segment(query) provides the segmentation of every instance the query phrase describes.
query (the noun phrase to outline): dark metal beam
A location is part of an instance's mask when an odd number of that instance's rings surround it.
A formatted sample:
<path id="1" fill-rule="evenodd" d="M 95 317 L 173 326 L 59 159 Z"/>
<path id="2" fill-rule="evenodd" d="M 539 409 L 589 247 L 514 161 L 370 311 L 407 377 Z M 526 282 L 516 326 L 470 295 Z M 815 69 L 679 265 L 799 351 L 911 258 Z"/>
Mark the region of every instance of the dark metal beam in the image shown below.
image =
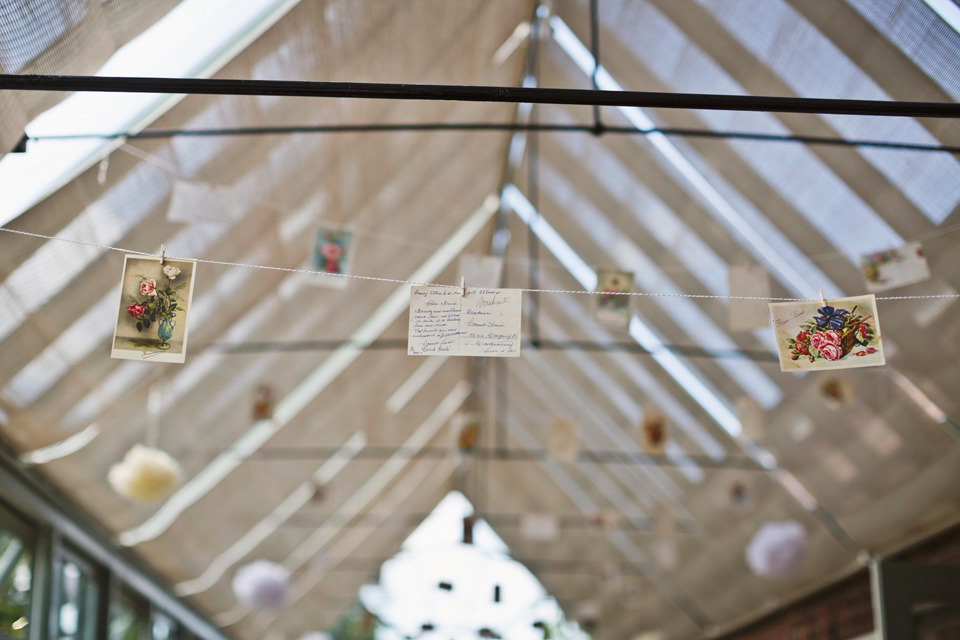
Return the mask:
<path id="1" fill-rule="evenodd" d="M 960 104 L 939 102 L 913 102 L 709 94 L 690 94 L 654 92 L 582 90 L 577 89 L 413 84 L 198 78 L 119 77 L 39 75 L 12 75 L 0 75 L 0 90 L 31 91 L 65 91 L 215 95 L 237 95 L 451 101 L 584 105 L 628 107 L 857 115 L 944 118 L 960 118 Z"/>
<path id="2" fill-rule="evenodd" d="M 654 128 L 644 129 L 626 126 L 590 125 L 541 123 L 445 122 L 441 123 L 408 123 L 264 126 L 193 129 L 160 128 L 143 130 L 138 132 L 90 133 L 24 136 L 22 143 L 14 152 L 26 152 L 26 141 L 98 139 L 163 139 L 177 137 L 204 137 L 300 134 L 381 133 L 409 131 L 430 132 L 517 132 L 540 131 L 560 133 L 571 133 L 643 135 L 660 134 L 675 137 L 718 139 L 737 139 L 766 142 L 785 142 L 844 147 L 862 147 L 960 154 L 960 146 L 823 136 L 757 133 L 753 132 L 680 128 Z"/>

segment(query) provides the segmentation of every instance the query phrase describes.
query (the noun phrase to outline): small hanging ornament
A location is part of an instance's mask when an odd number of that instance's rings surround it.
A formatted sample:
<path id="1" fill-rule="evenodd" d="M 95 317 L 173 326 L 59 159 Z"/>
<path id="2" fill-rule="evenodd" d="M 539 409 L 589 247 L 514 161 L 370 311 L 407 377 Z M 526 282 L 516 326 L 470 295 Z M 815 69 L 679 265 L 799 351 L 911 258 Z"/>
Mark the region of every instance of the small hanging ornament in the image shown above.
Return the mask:
<path id="1" fill-rule="evenodd" d="M 275 563 L 264 560 L 257 560 L 241 567 L 237 572 L 232 582 L 233 592 L 239 601 L 257 608 L 272 610 L 283 609 L 289 602 L 289 572 L 283 567 Z"/>
<path id="2" fill-rule="evenodd" d="M 115 492 L 130 501 L 141 504 L 151 504 L 164 499 L 173 494 L 181 481 L 182 471 L 179 463 L 165 452 L 156 448 L 136 444 L 127 452 L 122 461 L 112 466 L 108 473 L 108 482 Z"/>
<path id="3" fill-rule="evenodd" d="M 795 573 L 801 566 L 807 554 L 809 544 L 808 535 L 803 525 L 795 520 L 776 522 L 768 522 L 759 529 L 745 549 L 746 562 L 753 573 L 759 576 L 768 578 L 785 577 Z"/>

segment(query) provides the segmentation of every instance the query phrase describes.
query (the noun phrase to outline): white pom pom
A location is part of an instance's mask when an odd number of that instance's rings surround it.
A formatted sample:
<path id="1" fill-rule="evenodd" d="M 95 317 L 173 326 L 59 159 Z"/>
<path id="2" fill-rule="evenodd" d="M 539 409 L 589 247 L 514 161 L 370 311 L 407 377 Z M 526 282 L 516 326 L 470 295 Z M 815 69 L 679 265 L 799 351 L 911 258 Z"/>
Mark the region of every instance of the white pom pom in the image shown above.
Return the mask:
<path id="1" fill-rule="evenodd" d="M 800 523 L 795 521 L 767 522 L 757 532 L 746 548 L 746 562 L 755 575 L 766 577 L 778 577 L 790 575 L 799 569 L 806 555 L 808 548 L 808 534 Z"/>
<path id="2" fill-rule="evenodd" d="M 180 482 L 182 473 L 179 463 L 163 451 L 137 444 L 128 451 L 121 462 L 112 466 L 108 473 L 108 482 L 116 493 L 133 502 L 142 503 L 151 503 L 164 499 L 173 493 Z"/>
<path id="3" fill-rule="evenodd" d="M 258 560 L 241 567 L 237 572 L 232 583 L 234 593 L 239 601 L 262 609 L 281 609 L 287 605 L 289 593 L 289 572 L 283 567 L 267 560 Z"/>

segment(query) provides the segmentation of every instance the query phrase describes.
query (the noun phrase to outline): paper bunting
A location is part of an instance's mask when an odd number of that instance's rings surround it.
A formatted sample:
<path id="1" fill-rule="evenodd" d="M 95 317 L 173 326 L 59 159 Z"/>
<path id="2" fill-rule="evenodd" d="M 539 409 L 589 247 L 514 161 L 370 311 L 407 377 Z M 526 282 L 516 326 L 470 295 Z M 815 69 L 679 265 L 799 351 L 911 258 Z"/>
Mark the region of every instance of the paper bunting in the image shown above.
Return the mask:
<path id="1" fill-rule="evenodd" d="M 606 533 L 612 530 L 620 528 L 622 521 L 622 516 L 619 511 L 612 509 L 604 509 L 590 515 L 587 520 L 588 527 L 592 530 L 599 533 Z"/>
<path id="2" fill-rule="evenodd" d="M 312 255 L 312 269 L 321 274 L 350 274 L 355 250 L 355 238 L 353 232 L 329 227 L 321 226 L 318 230 L 315 238 Z M 309 279 L 309 283 L 322 287 L 340 289 L 347 288 L 349 277 L 317 276 Z"/>
<path id="3" fill-rule="evenodd" d="M 652 414 L 650 415 L 645 415 L 641 425 L 639 436 L 641 446 L 644 452 L 649 455 L 662 455 L 665 451 L 666 443 L 669 436 L 668 431 L 669 425 L 666 417 L 661 414 Z"/>
<path id="4" fill-rule="evenodd" d="M 547 445 L 547 453 L 551 459 L 561 462 L 576 462 L 579 454 L 580 446 L 577 422 L 565 419 L 556 419 L 551 422 Z"/>
<path id="5" fill-rule="evenodd" d="M 868 292 L 876 293 L 924 281 L 930 279 L 930 270 L 920 242 L 913 242 L 898 248 L 866 254 L 861 257 L 861 268 Z"/>
<path id="6" fill-rule="evenodd" d="M 528 540 L 546 542 L 554 541 L 559 538 L 560 526 L 558 518 L 551 514 L 542 514 L 528 513 L 522 515 L 520 521 L 520 532 L 522 537 Z"/>
<path id="7" fill-rule="evenodd" d="M 267 420 L 272 419 L 274 410 L 275 398 L 273 389 L 270 385 L 264 384 L 260 384 L 255 388 L 252 406 L 252 416 L 254 420 Z"/>
<path id="8" fill-rule="evenodd" d="M 729 504 L 733 507 L 740 510 L 745 510 L 753 505 L 753 492 L 751 487 L 745 480 L 739 479 L 733 482 L 730 486 L 728 494 L 729 498 Z"/>
<path id="9" fill-rule="evenodd" d="M 736 399 L 735 406 L 741 426 L 740 440 L 756 442 L 760 441 L 764 438 L 765 424 L 765 418 L 763 408 L 754 400 L 746 395 Z"/>
<path id="10" fill-rule="evenodd" d="M 463 278 L 467 286 L 475 288 L 500 288 L 504 262 L 502 257 L 470 255 L 462 255 L 459 261 L 458 277 Z"/>
<path id="11" fill-rule="evenodd" d="M 410 304 L 408 334 L 408 355 L 480 356 L 487 357 L 520 357 L 520 344 L 522 291 L 515 289 L 466 288 L 465 293 L 459 288 L 430 286 L 412 286 L 410 290 Z"/>
<path id="12" fill-rule="evenodd" d="M 187 342 L 187 320 L 190 311 L 195 278 L 196 263 L 192 261 L 164 260 L 159 257 L 126 255 L 121 282 L 121 295 L 111 352 L 111 358 L 172 363 L 184 363 L 186 354 Z"/>
<path id="13" fill-rule="evenodd" d="M 832 409 L 836 409 L 845 404 L 850 403 L 854 395 L 853 388 L 853 383 L 848 380 L 832 376 L 818 381 L 817 386 L 818 392 L 824 405 Z"/>
<path id="14" fill-rule="evenodd" d="M 464 411 L 455 414 L 451 422 L 452 431 L 454 435 L 456 449 L 461 453 L 472 453 L 478 445 L 482 421 L 480 414 L 470 411 Z"/>
<path id="15" fill-rule="evenodd" d="M 597 273 L 597 281 L 596 292 L 603 292 L 599 295 L 592 296 L 594 304 L 593 313 L 599 323 L 614 328 L 625 329 L 629 326 L 632 305 L 631 303 L 632 297 L 622 294 L 631 292 L 633 288 L 634 277 L 633 273 L 615 270 L 599 269 Z"/>
<path id="16" fill-rule="evenodd" d="M 755 265 L 745 265 L 743 266 L 730 266 L 728 272 L 728 290 L 730 296 L 769 298 L 770 294 L 770 285 L 768 272 L 762 267 Z M 748 331 L 768 327 L 770 320 L 767 300 L 747 300 L 731 298 L 728 305 L 729 323 L 731 331 Z"/>
<path id="17" fill-rule="evenodd" d="M 781 368 L 783 372 L 806 370 L 825 370 L 883 365 L 885 361 L 875 297 L 871 295 L 825 300 L 825 304 L 801 301 L 770 304 Z"/>
<path id="18" fill-rule="evenodd" d="M 178 180 L 173 186 L 169 205 L 166 215 L 167 220 L 172 223 L 189 224 L 196 222 L 205 222 L 228 223 L 237 218 L 241 212 L 236 195 L 231 188 L 184 180 Z"/>
<path id="19" fill-rule="evenodd" d="M 620 590 L 622 586 L 622 574 L 619 563 L 613 562 L 605 562 L 600 565 L 597 574 L 597 584 L 602 591 L 609 592 L 615 592 Z"/>
<path id="20" fill-rule="evenodd" d="M 668 538 L 662 538 L 654 541 L 652 551 L 653 556 L 655 561 L 660 568 L 667 571 L 674 569 L 679 563 L 679 550 L 675 540 Z"/>

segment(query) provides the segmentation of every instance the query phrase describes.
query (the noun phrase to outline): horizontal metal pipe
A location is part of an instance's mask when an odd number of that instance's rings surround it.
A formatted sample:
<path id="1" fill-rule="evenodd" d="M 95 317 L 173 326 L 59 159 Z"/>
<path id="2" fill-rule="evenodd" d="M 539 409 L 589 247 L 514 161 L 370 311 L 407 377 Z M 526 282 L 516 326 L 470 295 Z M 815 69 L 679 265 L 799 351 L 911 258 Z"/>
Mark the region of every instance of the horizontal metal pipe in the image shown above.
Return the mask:
<path id="1" fill-rule="evenodd" d="M 429 132 L 442 131 L 465 132 L 504 132 L 533 131 L 587 133 L 597 135 L 610 134 L 644 135 L 659 134 L 670 136 L 715 139 L 738 139 L 768 142 L 785 142 L 848 147 L 863 147 L 960 154 L 960 146 L 836 137 L 679 128 L 655 128 L 645 129 L 623 126 L 565 124 L 451 122 L 447 123 L 406 123 L 266 126 L 193 129 L 147 129 L 137 132 L 91 133 L 27 136 L 30 141 L 96 139 L 160 139 L 183 137 L 257 136 L 264 135 L 351 133 L 377 133 L 410 131 Z"/>
<path id="2" fill-rule="evenodd" d="M 653 350 L 647 349 L 634 342 L 624 342 L 606 343 L 601 342 L 570 340 L 561 341 L 539 340 L 535 346 L 532 341 L 524 340 L 521 348 L 533 348 L 550 351 L 625 352 L 643 355 L 650 355 L 661 352 L 670 352 L 680 355 L 716 359 L 745 359 L 755 361 L 777 362 L 779 357 L 775 353 L 759 350 L 731 349 L 708 349 L 691 345 L 665 345 L 659 349 Z M 210 343 L 206 348 L 219 352 L 241 354 L 279 351 L 283 352 L 300 351 L 327 351 L 348 347 L 362 348 L 368 350 L 382 350 L 407 349 L 407 339 L 381 339 L 368 343 L 357 343 L 345 340 L 279 341 L 271 341 L 228 343 Z"/>
<path id="3" fill-rule="evenodd" d="M 577 462 L 601 464 L 631 464 L 666 467 L 692 467 L 714 469 L 733 469 L 753 471 L 770 471 L 762 468 L 752 459 L 744 457 L 729 457 L 719 461 L 704 455 L 688 454 L 684 460 L 675 460 L 660 454 L 641 454 L 624 451 L 595 451 L 583 450 L 578 453 Z M 371 446 L 350 454 L 353 459 L 384 460 L 396 456 L 412 460 L 445 458 L 455 455 L 454 449 L 446 447 L 434 447 L 412 448 Z M 328 459 L 341 455 L 339 448 L 335 447 L 271 447 L 263 448 L 251 455 L 251 459 L 268 460 L 305 460 Z M 550 459 L 546 450 L 505 449 L 493 448 L 477 448 L 467 453 L 457 454 L 467 457 L 489 460 L 537 462 Z"/>
<path id="4" fill-rule="evenodd" d="M 369 513 L 358 515 L 335 513 L 307 513 L 295 514 L 283 522 L 283 527 L 300 528 L 315 528 L 325 525 L 340 526 L 382 526 L 386 523 L 402 523 L 415 528 L 432 513 L 409 513 L 398 516 L 390 514 Z M 483 512 L 474 515 L 478 520 L 482 520 L 494 528 L 514 528 L 522 526 L 523 519 L 521 514 L 497 513 Z M 652 533 L 656 531 L 656 521 L 648 517 L 631 517 L 623 516 L 619 523 L 609 526 L 614 529 Z M 597 528 L 585 515 L 556 515 L 558 527 L 563 530 L 587 530 Z M 694 533 L 698 528 L 695 522 L 686 520 L 676 521 L 676 533 Z"/>
<path id="5" fill-rule="evenodd" d="M 0 75 L 0 90 L 39 91 L 71 91 L 215 95 L 238 95 L 452 101 L 524 103 L 711 110 L 947 118 L 960 118 L 960 104 L 941 102 L 912 102 L 787 97 L 623 91 L 611 91 L 534 87 L 510 87 L 377 83 L 195 78 L 117 77 L 40 75 Z"/>

